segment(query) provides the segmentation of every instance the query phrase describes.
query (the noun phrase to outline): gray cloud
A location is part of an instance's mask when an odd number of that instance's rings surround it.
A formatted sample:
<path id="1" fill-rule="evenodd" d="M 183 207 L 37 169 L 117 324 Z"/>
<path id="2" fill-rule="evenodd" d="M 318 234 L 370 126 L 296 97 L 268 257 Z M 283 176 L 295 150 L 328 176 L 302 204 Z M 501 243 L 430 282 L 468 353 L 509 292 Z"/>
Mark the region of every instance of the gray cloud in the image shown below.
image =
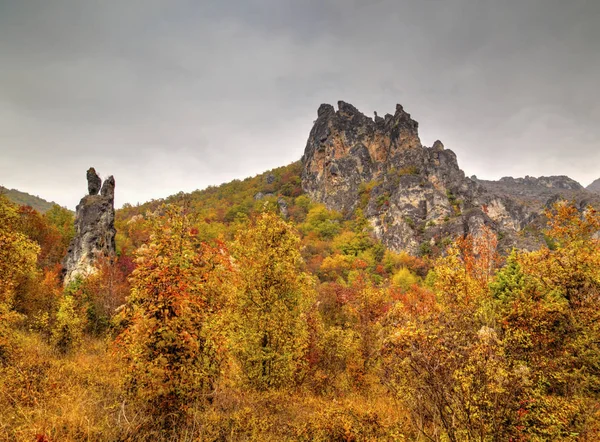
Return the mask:
<path id="1" fill-rule="evenodd" d="M 567 174 L 585 184 L 600 176 L 600 94 L 599 90 L 600 4 L 596 0 L 563 2 L 555 0 L 418 0 L 410 1 L 306 0 L 252 0 L 236 1 L 144 0 L 99 1 L 87 0 L 0 0 L 0 183 L 74 207 L 85 188 L 84 171 L 92 164 L 103 174 L 114 174 L 117 181 L 117 204 L 139 202 L 251 175 L 299 159 L 320 102 L 349 101 L 365 112 L 390 113 L 398 101 L 420 122 L 422 141 L 428 145 L 438 138 L 455 151 L 465 172 L 483 177 Z"/>

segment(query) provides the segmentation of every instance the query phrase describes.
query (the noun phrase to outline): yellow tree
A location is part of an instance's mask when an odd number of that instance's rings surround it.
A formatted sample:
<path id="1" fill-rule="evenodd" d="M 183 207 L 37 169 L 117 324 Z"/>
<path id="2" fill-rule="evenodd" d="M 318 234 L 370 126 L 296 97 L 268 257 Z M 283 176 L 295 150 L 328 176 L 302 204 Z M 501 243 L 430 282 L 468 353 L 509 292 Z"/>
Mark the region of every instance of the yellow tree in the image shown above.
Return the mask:
<path id="1" fill-rule="evenodd" d="M 6 358 L 11 345 L 11 325 L 18 316 L 12 311 L 12 305 L 15 289 L 26 277 L 35 271 L 39 246 L 18 231 L 19 219 L 17 208 L 10 203 L 4 196 L 0 194 L 0 360 Z"/>
<path id="2" fill-rule="evenodd" d="M 502 441 L 511 439 L 518 410 L 518 402 L 524 383 L 523 374 L 512 366 L 506 355 L 495 323 L 488 283 L 492 281 L 498 264 L 495 235 L 487 228 L 478 235 L 461 238 L 447 250 L 447 255 L 436 262 L 434 292 L 414 287 L 401 297 L 388 316 L 388 333 L 382 349 L 383 363 L 383 382 L 410 411 L 415 428 L 428 439 L 438 441 L 445 440 Z"/>
<path id="3" fill-rule="evenodd" d="M 513 361 L 527 368 L 532 385 L 520 410 L 521 437 L 545 440 L 567 440 L 571 439 L 596 440 L 600 429 L 600 417 L 598 410 L 600 390 L 600 242 L 597 236 L 600 229 L 600 214 L 590 207 L 581 214 L 573 205 L 560 203 L 547 213 L 549 228 L 546 233 L 553 248 L 544 247 L 537 251 L 516 253 L 510 258 L 507 266 L 501 271 L 492 287 L 500 306 L 505 349 L 508 355 Z"/>
<path id="4" fill-rule="evenodd" d="M 234 353 L 246 381 L 250 386 L 260 389 L 267 389 L 293 385 L 300 379 L 307 365 L 308 338 L 307 313 L 314 300 L 314 280 L 303 271 L 303 261 L 300 254 L 300 238 L 291 225 L 272 213 L 263 213 L 248 228 L 237 236 L 233 250 L 239 277 L 232 306 L 234 321 L 231 338 Z"/>

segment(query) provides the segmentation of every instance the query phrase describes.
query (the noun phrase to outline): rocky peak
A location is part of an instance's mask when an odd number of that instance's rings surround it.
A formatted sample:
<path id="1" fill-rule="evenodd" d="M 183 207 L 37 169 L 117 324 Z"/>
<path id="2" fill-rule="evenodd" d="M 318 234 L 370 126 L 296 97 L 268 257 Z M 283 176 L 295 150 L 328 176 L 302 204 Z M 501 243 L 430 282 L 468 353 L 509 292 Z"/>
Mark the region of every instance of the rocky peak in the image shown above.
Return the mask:
<path id="1" fill-rule="evenodd" d="M 422 148 L 417 131 L 418 124 L 398 104 L 395 114 L 373 120 L 351 105 L 339 100 L 337 112 L 330 104 L 322 104 L 317 111 L 317 118 L 309 136 L 303 159 L 303 183 L 306 191 L 321 200 L 327 200 L 329 205 L 343 211 L 351 210 L 359 183 L 377 178 L 385 171 L 390 160 L 406 149 Z"/>
<path id="2" fill-rule="evenodd" d="M 82 198 L 76 209 L 75 226 L 75 235 L 69 246 L 68 251 L 63 263 L 63 277 L 65 286 L 79 276 L 83 277 L 95 273 L 96 269 L 95 265 L 100 256 L 112 256 L 115 252 L 115 237 L 116 231 L 114 227 L 115 212 L 114 207 L 114 196 L 115 180 L 111 175 L 103 183 L 93 167 L 87 170 L 88 194 Z"/>
<path id="3" fill-rule="evenodd" d="M 114 195 L 115 181 L 113 177 L 114 176 L 109 176 L 104 182 L 101 189 L 101 195 L 106 198 L 110 199 L 111 201 L 114 200 Z"/>
<path id="4" fill-rule="evenodd" d="M 88 183 L 88 191 L 89 195 L 97 195 L 101 188 L 101 178 L 97 174 L 93 167 L 88 170 L 86 174 Z"/>
<path id="5" fill-rule="evenodd" d="M 531 214 L 505 197 L 489 194 L 480 184 L 466 177 L 458 165 L 456 155 L 438 140 L 430 147 L 422 146 L 418 132 L 418 123 L 398 104 L 393 115 L 387 114 L 382 118 L 375 113 L 375 119 L 367 117 L 350 104 L 340 101 L 337 112 L 329 103 L 319 106 L 316 120 L 308 138 L 303 158 L 302 187 L 314 200 L 324 203 L 328 208 L 340 211 L 348 216 L 357 208 L 361 208 L 373 226 L 376 235 L 390 248 L 417 253 L 422 247 L 426 248 L 447 237 L 476 230 L 486 223 L 498 230 L 515 232 L 524 226 Z"/>

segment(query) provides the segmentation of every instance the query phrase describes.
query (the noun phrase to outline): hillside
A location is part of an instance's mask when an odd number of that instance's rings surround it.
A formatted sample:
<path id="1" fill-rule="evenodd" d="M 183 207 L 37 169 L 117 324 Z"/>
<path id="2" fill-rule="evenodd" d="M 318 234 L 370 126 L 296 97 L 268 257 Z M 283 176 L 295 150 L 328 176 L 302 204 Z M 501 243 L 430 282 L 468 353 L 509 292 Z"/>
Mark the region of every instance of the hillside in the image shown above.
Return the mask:
<path id="1" fill-rule="evenodd" d="M 600 178 L 599 178 L 586 187 L 587 190 L 595 193 L 600 194 Z"/>
<path id="2" fill-rule="evenodd" d="M 52 208 L 56 203 L 47 201 L 43 199 L 38 196 L 34 196 L 24 192 L 19 191 L 15 189 L 8 189 L 0 185 L 0 193 L 4 194 L 8 199 L 16 204 L 21 205 L 29 206 L 41 213 L 44 213 Z"/>

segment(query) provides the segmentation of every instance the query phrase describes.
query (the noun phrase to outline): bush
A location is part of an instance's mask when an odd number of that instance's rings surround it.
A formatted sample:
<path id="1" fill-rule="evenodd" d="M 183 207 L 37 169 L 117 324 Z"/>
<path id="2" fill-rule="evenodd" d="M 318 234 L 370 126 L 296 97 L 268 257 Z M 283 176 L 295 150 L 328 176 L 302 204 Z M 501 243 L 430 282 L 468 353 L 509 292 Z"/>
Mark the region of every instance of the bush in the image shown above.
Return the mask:
<path id="1" fill-rule="evenodd" d="M 52 342 L 61 353 L 65 354 L 77 348 L 81 343 L 83 330 L 82 321 L 75 309 L 75 301 L 71 295 L 65 294 L 60 301 L 55 323 L 52 332 Z"/>

